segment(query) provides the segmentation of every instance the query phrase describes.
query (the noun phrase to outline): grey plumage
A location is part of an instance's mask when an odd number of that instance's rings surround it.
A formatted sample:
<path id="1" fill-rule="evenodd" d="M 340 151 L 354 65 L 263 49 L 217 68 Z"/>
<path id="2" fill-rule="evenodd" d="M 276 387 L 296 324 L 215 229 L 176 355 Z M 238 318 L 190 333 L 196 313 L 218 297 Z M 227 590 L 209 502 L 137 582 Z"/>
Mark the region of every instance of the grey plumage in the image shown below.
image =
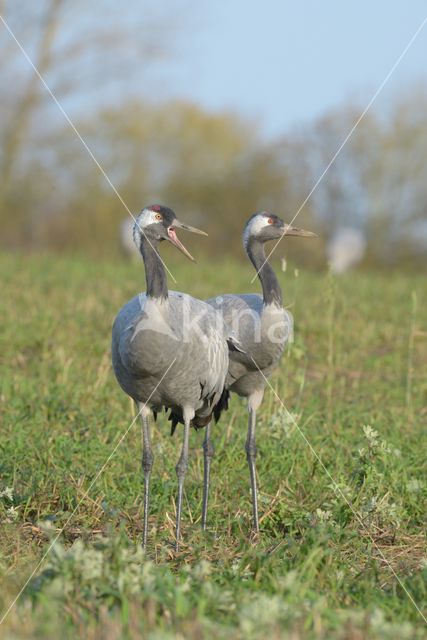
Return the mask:
<path id="1" fill-rule="evenodd" d="M 143 256 L 146 271 L 147 293 L 136 296 L 125 305 L 116 317 L 112 332 L 112 359 L 115 375 L 122 389 L 137 402 L 141 412 L 143 432 L 144 511 L 143 544 L 146 545 L 149 507 L 149 483 L 153 460 L 149 422 L 150 411 L 157 412 L 164 408 L 169 409 L 184 422 L 184 440 L 180 458 L 176 467 L 178 482 L 176 545 L 178 550 L 184 477 L 188 466 L 188 443 L 190 423 L 194 420 L 208 421 L 224 387 L 228 364 L 228 353 L 226 329 L 220 314 L 206 303 L 179 292 L 168 291 L 165 270 L 157 249 L 161 240 L 168 240 L 189 257 L 193 258 L 176 237 L 175 228 L 180 227 L 196 233 L 204 233 L 178 221 L 173 211 L 159 205 L 153 205 L 141 211 L 134 228 L 134 239 Z"/>
<path id="2" fill-rule="evenodd" d="M 242 347 L 242 351 L 229 351 L 229 367 L 226 379 L 226 390 L 235 392 L 241 396 L 247 397 L 256 389 L 264 387 L 266 383 L 263 374 L 268 378 L 281 358 L 287 341 L 292 334 L 293 320 L 291 313 L 277 304 L 265 304 L 262 295 L 256 294 L 225 294 L 207 301 L 212 306 L 222 312 L 225 321 L 238 337 Z"/>
<path id="3" fill-rule="evenodd" d="M 113 324 L 112 359 L 117 379 L 123 390 L 137 402 L 148 402 L 151 409 L 160 412 L 164 407 L 182 414 L 182 407 L 191 406 L 197 417 L 204 417 L 212 412 L 212 408 L 218 400 L 224 384 L 228 363 L 227 345 L 222 323 L 218 324 L 218 314 L 203 302 L 183 293 L 170 291 L 166 300 L 153 299 L 144 294 L 137 295 L 123 307 Z M 160 379 L 169 366 L 169 370 L 160 384 Z"/>
<path id="4" fill-rule="evenodd" d="M 285 235 L 316 236 L 313 233 L 287 225 L 278 217 L 264 212 L 260 212 L 251 217 L 246 224 L 243 235 L 244 248 L 256 270 L 262 286 L 263 294 L 225 294 L 208 300 L 209 304 L 222 313 L 225 321 L 229 326 L 241 345 L 241 350 L 229 350 L 229 367 L 223 394 L 215 409 L 215 418 L 219 418 L 222 410 L 227 409 L 230 391 L 248 399 L 248 432 L 245 446 L 250 473 L 253 509 L 253 529 L 256 534 L 259 530 L 255 460 L 256 456 L 255 429 L 256 423 L 256 412 L 262 401 L 267 378 L 278 365 L 286 344 L 292 334 L 293 321 L 290 313 L 282 307 L 282 294 L 279 283 L 271 266 L 266 259 L 263 245 L 268 241 L 280 238 Z"/>

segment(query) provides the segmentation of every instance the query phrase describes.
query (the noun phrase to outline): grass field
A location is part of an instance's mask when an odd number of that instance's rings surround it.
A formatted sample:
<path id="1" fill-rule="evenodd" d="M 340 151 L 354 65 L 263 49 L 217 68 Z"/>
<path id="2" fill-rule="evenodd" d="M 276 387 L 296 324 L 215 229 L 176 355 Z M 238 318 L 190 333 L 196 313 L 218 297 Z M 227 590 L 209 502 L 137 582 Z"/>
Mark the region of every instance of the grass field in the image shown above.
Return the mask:
<path id="1" fill-rule="evenodd" d="M 255 545 L 248 538 L 251 508 L 245 455 L 246 409 L 236 396 L 228 413 L 214 429 L 216 456 L 213 463 L 208 533 L 200 532 L 202 485 L 202 432 L 190 434 L 191 462 L 186 483 L 182 552 L 176 558 L 172 551 L 176 482 L 174 469 L 180 446 L 180 430 L 171 438 L 165 416 L 160 416 L 154 430 L 155 463 L 152 484 L 153 506 L 147 556 L 140 551 L 141 516 L 140 429 L 136 423 L 109 459 L 132 420 L 134 408 L 115 382 L 110 365 L 110 330 L 115 313 L 127 299 L 146 287 L 142 265 L 95 263 L 76 258 L 1 256 L 2 274 L 0 496 L 0 609 L 5 612 L 32 573 L 33 577 L 0 626 L 0 636 L 7 638 L 257 638 L 345 638 L 426 638 L 421 612 L 426 600 L 427 564 L 423 533 L 425 510 L 425 425 L 427 421 L 427 309 L 425 276 L 361 273 L 334 280 L 324 273 L 295 272 L 293 267 L 280 275 L 286 303 L 295 316 L 295 339 L 270 383 L 291 413 L 290 418 L 271 389 L 266 394 L 258 422 L 258 462 L 262 539 Z M 225 291 L 255 291 L 250 265 L 187 263 L 167 252 L 168 264 L 179 282 L 174 286 L 201 298 Z M 39 566 L 56 535 L 62 533 Z"/>

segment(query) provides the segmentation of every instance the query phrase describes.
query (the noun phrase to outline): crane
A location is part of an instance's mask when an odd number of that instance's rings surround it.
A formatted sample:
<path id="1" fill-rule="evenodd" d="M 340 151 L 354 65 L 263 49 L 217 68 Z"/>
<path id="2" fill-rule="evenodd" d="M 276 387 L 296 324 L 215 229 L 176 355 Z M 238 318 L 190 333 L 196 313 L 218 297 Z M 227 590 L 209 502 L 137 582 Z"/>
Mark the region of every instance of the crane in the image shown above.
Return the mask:
<path id="1" fill-rule="evenodd" d="M 253 515 L 253 532 L 259 534 L 256 469 L 256 440 L 255 435 L 256 413 L 262 401 L 267 378 L 278 365 L 286 344 L 292 333 L 293 322 L 291 314 L 283 308 L 281 288 L 274 272 L 265 255 L 264 246 L 268 241 L 280 239 L 285 236 L 317 237 L 314 233 L 285 224 L 278 216 L 263 212 L 257 212 L 246 223 L 243 234 L 243 243 L 246 254 L 255 268 L 262 287 L 262 294 L 224 294 L 206 301 L 223 314 L 224 319 L 235 336 L 240 348 L 236 349 L 231 346 L 229 354 L 229 367 L 224 391 L 220 400 L 215 409 L 215 418 L 219 419 L 222 410 L 227 409 L 230 392 L 234 392 L 247 399 L 248 415 L 248 429 L 245 447 L 250 475 Z M 213 454 L 213 447 L 210 440 L 211 430 L 207 427 L 203 449 L 211 455 L 205 455 L 205 472 L 209 486 L 210 459 Z M 202 522 L 206 527 L 206 503 Z"/>
<path id="2" fill-rule="evenodd" d="M 188 465 L 189 430 L 192 422 L 196 427 L 198 419 L 203 425 L 210 420 L 213 408 L 221 396 L 228 367 L 228 350 L 226 329 L 219 312 L 206 303 L 183 293 L 168 290 L 165 268 L 158 251 L 160 241 L 169 241 L 190 259 L 195 260 L 177 237 L 176 229 L 180 228 L 197 234 L 208 235 L 178 220 L 173 210 L 162 205 L 154 204 L 144 208 L 138 216 L 134 225 L 133 236 L 145 264 L 146 292 L 136 296 L 123 306 L 114 322 L 112 332 L 112 362 L 116 378 L 122 389 L 137 403 L 142 421 L 142 465 L 144 481 L 143 547 L 147 542 L 150 491 L 149 486 L 154 457 L 151 443 L 150 414 L 169 409 L 184 423 L 183 445 L 176 468 L 178 488 L 175 549 L 179 549 L 181 516 L 184 480 Z"/>
<path id="3" fill-rule="evenodd" d="M 351 227 L 340 227 L 333 236 L 328 244 L 327 249 L 328 259 L 332 273 L 337 274 L 341 274 L 346 272 L 357 266 L 363 259 L 365 255 L 367 242 L 364 233 L 359 229 Z"/>
<path id="4" fill-rule="evenodd" d="M 127 217 L 121 221 L 118 230 L 118 236 L 119 244 L 121 252 L 126 258 L 135 262 L 140 259 L 140 253 L 139 249 L 135 244 L 133 238 L 133 230 L 134 222 L 131 218 Z"/>

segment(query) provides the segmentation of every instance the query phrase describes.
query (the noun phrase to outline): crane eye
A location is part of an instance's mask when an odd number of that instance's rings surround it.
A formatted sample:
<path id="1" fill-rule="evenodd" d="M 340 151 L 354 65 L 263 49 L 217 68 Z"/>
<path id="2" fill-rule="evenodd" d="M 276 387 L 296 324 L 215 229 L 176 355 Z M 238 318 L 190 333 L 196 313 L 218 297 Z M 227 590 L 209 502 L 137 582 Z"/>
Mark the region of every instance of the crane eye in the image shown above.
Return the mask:
<path id="1" fill-rule="evenodd" d="M 156 213 L 155 219 L 160 221 L 162 220 L 162 216 L 159 212 L 157 215 Z"/>
<path id="2" fill-rule="evenodd" d="M 268 224 L 274 224 L 274 219 L 270 217 L 268 219 Z"/>

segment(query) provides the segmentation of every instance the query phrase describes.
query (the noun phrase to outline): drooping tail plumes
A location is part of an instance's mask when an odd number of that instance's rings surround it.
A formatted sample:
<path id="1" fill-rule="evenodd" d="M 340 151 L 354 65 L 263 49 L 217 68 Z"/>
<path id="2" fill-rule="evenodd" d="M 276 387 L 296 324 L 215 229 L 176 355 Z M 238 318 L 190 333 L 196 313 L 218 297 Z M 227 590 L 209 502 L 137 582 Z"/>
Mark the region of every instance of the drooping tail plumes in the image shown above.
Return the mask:
<path id="1" fill-rule="evenodd" d="M 220 418 L 222 412 L 228 410 L 229 404 L 230 392 L 224 388 L 222 392 L 221 396 L 218 402 L 214 408 L 213 413 L 216 422 L 218 422 Z"/>
<path id="2" fill-rule="evenodd" d="M 197 430 L 206 427 L 211 421 L 213 416 L 216 422 L 218 422 L 222 412 L 228 410 L 228 405 L 230 396 L 230 392 L 224 388 L 220 398 L 210 414 L 206 416 L 195 416 L 191 422 L 191 426 Z M 171 422 L 171 437 L 175 432 L 177 424 L 184 424 L 182 413 L 176 410 L 171 410 L 167 419 Z"/>

